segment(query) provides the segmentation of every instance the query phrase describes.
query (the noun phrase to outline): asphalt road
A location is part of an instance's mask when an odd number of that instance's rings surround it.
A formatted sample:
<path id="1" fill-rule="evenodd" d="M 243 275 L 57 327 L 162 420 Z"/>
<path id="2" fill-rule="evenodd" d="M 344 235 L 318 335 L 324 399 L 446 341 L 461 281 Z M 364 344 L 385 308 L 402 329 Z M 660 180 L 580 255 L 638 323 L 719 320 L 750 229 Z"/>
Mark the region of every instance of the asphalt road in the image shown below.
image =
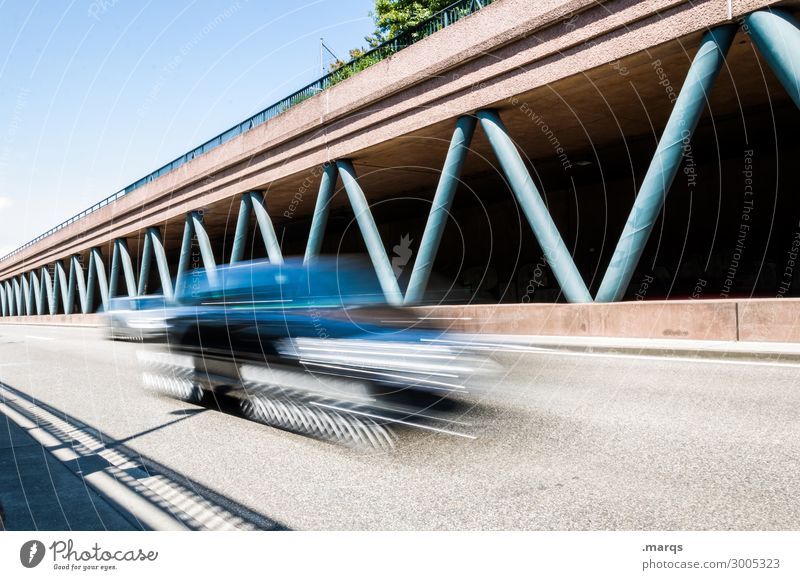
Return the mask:
<path id="1" fill-rule="evenodd" d="M 0 382 L 81 421 L 194 482 L 291 529 L 359 530 L 500 529 L 548 530 L 641 529 L 800 529 L 800 366 L 714 362 L 542 352 L 495 352 L 495 358 L 507 368 L 488 393 L 464 411 L 462 418 L 475 440 L 423 432 L 402 432 L 397 448 L 389 453 L 357 451 L 274 429 L 239 417 L 148 394 L 141 388 L 134 344 L 105 341 L 99 329 L 0 325 Z"/>

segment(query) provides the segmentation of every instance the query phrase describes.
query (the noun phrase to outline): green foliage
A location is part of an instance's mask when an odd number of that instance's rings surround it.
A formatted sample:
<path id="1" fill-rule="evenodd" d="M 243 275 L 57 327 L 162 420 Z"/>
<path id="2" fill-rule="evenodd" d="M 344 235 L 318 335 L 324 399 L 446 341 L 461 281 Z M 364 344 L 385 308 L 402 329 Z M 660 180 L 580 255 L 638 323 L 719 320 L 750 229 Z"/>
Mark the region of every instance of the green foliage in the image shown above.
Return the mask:
<path id="1" fill-rule="evenodd" d="M 372 15 L 376 24 L 376 35 L 382 38 L 393 37 L 412 28 L 439 11 L 450 5 L 454 0 L 375 0 L 375 9 Z"/>
<path id="2" fill-rule="evenodd" d="M 349 52 L 352 59 L 358 58 L 359 59 L 349 63 L 345 63 L 340 61 L 335 62 L 331 66 L 333 74 L 330 78 L 330 85 L 336 84 L 346 79 L 376 63 L 383 59 L 385 55 L 379 54 L 371 54 L 362 58 L 364 51 L 361 49 L 354 49 Z"/>
<path id="3" fill-rule="evenodd" d="M 294 95 L 290 100 L 288 106 L 291 107 L 296 105 L 316 95 L 314 92 L 305 92 L 307 93 L 302 93 Z"/>
<path id="4" fill-rule="evenodd" d="M 316 93 L 312 91 L 307 91 L 309 92 L 295 94 L 279 105 L 279 112 L 283 112 L 294 106 L 299 104 L 304 101 L 316 95 Z"/>
<path id="5" fill-rule="evenodd" d="M 439 11 L 452 4 L 453 0 L 375 0 L 375 8 L 371 15 L 375 21 L 376 29 L 374 33 L 364 38 L 370 48 L 375 48 L 388 39 L 396 36 L 413 28 Z M 338 60 L 331 64 L 329 69 L 333 74 L 330 80 L 330 86 L 338 83 L 387 57 L 403 45 L 399 45 L 364 56 L 366 50 L 358 48 L 349 51 L 350 61 L 346 62 Z"/>

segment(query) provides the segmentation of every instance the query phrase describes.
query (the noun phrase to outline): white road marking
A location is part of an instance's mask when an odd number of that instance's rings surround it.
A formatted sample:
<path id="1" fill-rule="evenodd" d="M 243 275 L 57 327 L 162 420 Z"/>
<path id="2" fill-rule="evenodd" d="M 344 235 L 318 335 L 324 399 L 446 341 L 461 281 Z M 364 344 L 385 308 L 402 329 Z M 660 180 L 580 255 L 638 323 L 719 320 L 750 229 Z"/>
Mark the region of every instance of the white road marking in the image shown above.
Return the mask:
<path id="1" fill-rule="evenodd" d="M 41 340 L 47 341 L 51 341 L 55 339 L 52 337 L 47 337 L 35 335 L 25 335 L 25 338 Z"/>

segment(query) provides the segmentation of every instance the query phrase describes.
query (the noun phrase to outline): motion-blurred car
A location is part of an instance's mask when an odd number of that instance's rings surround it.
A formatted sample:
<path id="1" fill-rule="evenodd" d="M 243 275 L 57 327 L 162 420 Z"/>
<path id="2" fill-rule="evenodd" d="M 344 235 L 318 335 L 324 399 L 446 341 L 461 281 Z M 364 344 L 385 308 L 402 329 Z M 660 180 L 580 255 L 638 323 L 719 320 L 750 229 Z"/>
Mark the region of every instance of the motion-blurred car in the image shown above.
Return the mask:
<path id="1" fill-rule="evenodd" d="M 105 319 L 108 335 L 111 340 L 140 341 L 154 340 L 164 338 L 166 329 L 165 310 L 167 304 L 163 296 L 156 295 L 152 296 L 132 297 L 116 297 L 109 300 L 109 305 L 105 315 Z"/>
<path id="2" fill-rule="evenodd" d="M 484 357 L 462 353 L 438 341 L 443 331 L 425 325 L 412 310 L 388 306 L 371 266 L 356 258 L 317 259 L 310 267 L 295 259 L 279 264 L 257 261 L 219 267 L 214 271 L 194 270 L 176 291 L 176 305 L 165 308 L 163 348 L 140 353 L 146 365 L 144 384 L 183 400 L 199 401 L 207 391 L 237 398 L 246 417 L 280 428 L 352 444 L 368 443 L 378 448 L 393 446 L 392 424 L 452 433 L 445 408 L 466 392 L 465 382 L 493 368 L 493 363 Z"/>

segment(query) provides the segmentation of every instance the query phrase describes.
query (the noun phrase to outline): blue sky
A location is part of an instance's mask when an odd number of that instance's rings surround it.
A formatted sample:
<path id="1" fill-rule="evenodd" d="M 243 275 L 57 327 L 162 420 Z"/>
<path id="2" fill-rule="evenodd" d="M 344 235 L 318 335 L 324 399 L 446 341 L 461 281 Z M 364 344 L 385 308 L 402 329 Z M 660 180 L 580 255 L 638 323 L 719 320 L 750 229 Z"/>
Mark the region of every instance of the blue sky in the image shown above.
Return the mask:
<path id="1" fill-rule="evenodd" d="M 150 0 L 0 0 L 0 252 L 1 256 L 168 161 L 319 77 L 319 37 L 342 58 L 374 28 L 369 14 L 373 0 L 189 0 L 185 2 Z"/>

